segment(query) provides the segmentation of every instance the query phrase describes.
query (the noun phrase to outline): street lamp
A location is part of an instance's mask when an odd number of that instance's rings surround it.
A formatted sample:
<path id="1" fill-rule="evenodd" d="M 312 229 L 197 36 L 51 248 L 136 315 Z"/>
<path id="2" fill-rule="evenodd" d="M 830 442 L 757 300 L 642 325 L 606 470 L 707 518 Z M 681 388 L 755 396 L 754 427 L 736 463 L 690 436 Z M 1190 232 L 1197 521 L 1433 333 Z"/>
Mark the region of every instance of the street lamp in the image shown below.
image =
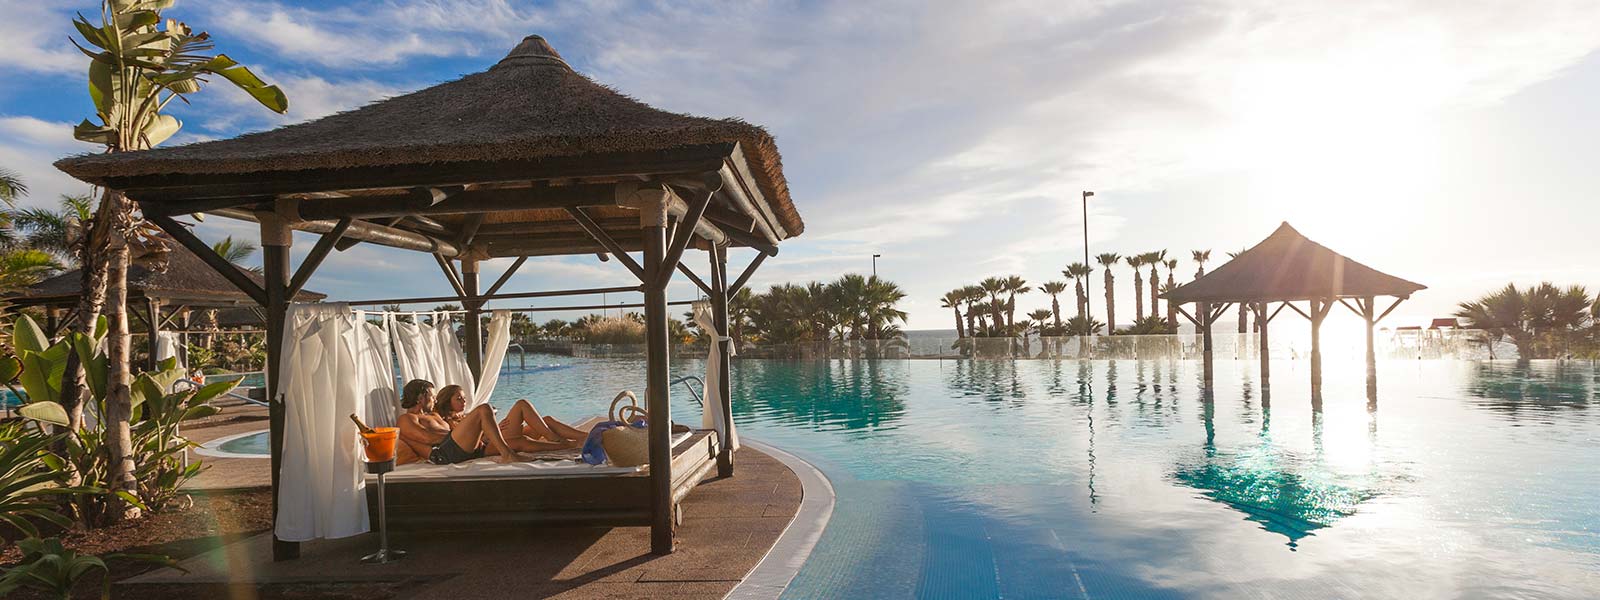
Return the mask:
<path id="1" fill-rule="evenodd" d="M 878 277 L 877 276 L 876 265 L 876 260 L 882 256 L 881 254 L 876 254 L 876 253 L 872 255 L 872 273 L 874 278 Z"/>
<path id="2" fill-rule="evenodd" d="M 1093 196 L 1095 192 L 1089 191 L 1083 191 L 1082 195 L 1084 262 L 1085 267 L 1090 266 L 1088 236 L 1087 205 L 1088 198 Z M 1085 315 L 1087 319 L 1092 313 L 1092 304 L 1089 300 L 1092 296 L 1091 289 L 1091 277 L 1084 277 L 1085 303 Z"/>

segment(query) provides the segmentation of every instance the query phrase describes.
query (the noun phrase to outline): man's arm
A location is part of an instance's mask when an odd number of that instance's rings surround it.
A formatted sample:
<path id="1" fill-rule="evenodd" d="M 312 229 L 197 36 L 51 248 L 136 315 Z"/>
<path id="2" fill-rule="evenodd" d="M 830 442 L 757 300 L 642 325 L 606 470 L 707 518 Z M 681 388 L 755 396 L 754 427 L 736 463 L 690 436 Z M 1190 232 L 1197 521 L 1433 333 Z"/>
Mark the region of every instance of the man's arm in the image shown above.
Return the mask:
<path id="1" fill-rule="evenodd" d="M 399 421 L 400 437 L 404 440 L 430 446 L 440 442 L 451 432 L 447 426 L 440 430 L 438 425 L 422 418 L 418 415 L 406 413 L 401 415 Z"/>

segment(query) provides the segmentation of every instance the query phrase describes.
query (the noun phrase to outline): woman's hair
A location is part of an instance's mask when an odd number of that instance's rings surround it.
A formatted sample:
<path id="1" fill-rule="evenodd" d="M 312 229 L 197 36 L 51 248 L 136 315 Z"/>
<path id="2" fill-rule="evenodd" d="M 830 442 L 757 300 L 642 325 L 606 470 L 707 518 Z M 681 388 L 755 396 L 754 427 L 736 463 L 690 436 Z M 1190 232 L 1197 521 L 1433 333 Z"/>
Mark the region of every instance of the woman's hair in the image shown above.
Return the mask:
<path id="1" fill-rule="evenodd" d="M 402 391 L 402 396 L 401 407 L 407 409 L 417 406 L 420 400 L 421 395 L 434 387 L 430 381 L 419 379 L 414 379 L 405 384 Z"/>
<path id="2" fill-rule="evenodd" d="M 456 395 L 460 394 L 464 395 L 464 389 L 458 385 L 451 384 L 440 389 L 436 396 L 434 407 L 434 411 L 438 416 L 447 421 L 454 421 L 459 419 L 460 414 L 452 411 L 453 400 Z"/>

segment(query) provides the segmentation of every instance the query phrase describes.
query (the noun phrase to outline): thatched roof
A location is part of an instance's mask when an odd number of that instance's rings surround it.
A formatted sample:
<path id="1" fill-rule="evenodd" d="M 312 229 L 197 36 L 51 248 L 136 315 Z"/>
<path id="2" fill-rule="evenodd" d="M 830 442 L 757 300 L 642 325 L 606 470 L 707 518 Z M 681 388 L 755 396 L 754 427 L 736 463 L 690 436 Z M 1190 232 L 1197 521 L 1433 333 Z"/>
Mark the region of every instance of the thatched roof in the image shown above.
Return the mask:
<path id="1" fill-rule="evenodd" d="M 800 233 L 804 226 L 792 203 L 775 141 L 763 128 L 735 119 L 710 119 L 658 110 L 578 74 L 539 36 L 529 36 L 504 59 L 484 72 L 305 123 L 228 139 L 136 152 L 74 156 L 57 162 L 56 166 L 75 177 L 95 184 L 114 184 L 141 177 L 200 176 L 312 170 L 375 168 L 402 170 L 426 165 L 571 158 L 620 153 L 661 153 L 716 144 L 737 144 L 756 184 L 789 237 Z"/>
<path id="2" fill-rule="evenodd" d="M 128 294 L 130 300 L 156 298 L 168 303 L 199 307 L 255 306 L 255 302 L 199 258 L 175 243 L 167 256 L 167 268 L 164 272 L 139 264 L 131 265 L 128 270 Z M 18 305 L 75 305 L 82 292 L 81 270 L 74 269 L 37 283 L 15 296 L 6 299 L 6 303 Z M 294 300 L 304 302 L 326 299 L 325 294 L 303 289 Z M 242 269 L 256 284 L 263 284 L 265 280 L 258 274 Z"/>
<path id="3" fill-rule="evenodd" d="M 1162 296 L 1172 302 L 1247 302 L 1383 296 L 1407 297 L 1426 286 L 1383 273 L 1341 255 L 1305 237 L 1285 222 L 1268 238 L 1200 278 L 1170 291 Z"/>

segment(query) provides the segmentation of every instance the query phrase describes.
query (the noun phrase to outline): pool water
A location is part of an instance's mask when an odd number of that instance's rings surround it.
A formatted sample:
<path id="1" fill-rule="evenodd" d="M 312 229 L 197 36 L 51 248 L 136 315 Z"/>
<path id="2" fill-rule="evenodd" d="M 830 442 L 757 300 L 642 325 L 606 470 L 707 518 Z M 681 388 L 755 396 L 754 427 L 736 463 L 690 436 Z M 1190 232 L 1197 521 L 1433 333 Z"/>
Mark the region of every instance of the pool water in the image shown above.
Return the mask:
<path id="1" fill-rule="evenodd" d="M 249 435 L 234 438 L 217 445 L 214 449 L 233 454 L 256 455 L 264 457 L 270 457 L 270 444 L 267 430 Z"/>
<path id="2" fill-rule="evenodd" d="M 1202 401 L 1198 362 L 1102 361 L 740 361 L 735 364 L 734 402 L 742 434 L 799 454 L 827 473 L 838 496 L 831 523 L 785 598 L 1600 597 L 1600 391 L 1600 371 L 1591 363 L 1400 361 L 1380 364 L 1380 394 L 1368 401 L 1360 363 L 1329 362 L 1321 410 L 1313 410 L 1303 361 L 1275 361 L 1270 398 L 1264 395 L 1253 362 L 1219 362 L 1212 402 Z M 557 418 L 576 419 L 601 413 L 619 387 L 641 391 L 642 360 L 539 357 L 548 370 L 503 376 L 494 403 L 503 407 L 522 396 Z M 698 421 L 699 409 L 681 387 L 673 388 L 673 410 L 679 421 Z M 675 360 L 672 374 L 699 374 L 703 364 Z"/>

